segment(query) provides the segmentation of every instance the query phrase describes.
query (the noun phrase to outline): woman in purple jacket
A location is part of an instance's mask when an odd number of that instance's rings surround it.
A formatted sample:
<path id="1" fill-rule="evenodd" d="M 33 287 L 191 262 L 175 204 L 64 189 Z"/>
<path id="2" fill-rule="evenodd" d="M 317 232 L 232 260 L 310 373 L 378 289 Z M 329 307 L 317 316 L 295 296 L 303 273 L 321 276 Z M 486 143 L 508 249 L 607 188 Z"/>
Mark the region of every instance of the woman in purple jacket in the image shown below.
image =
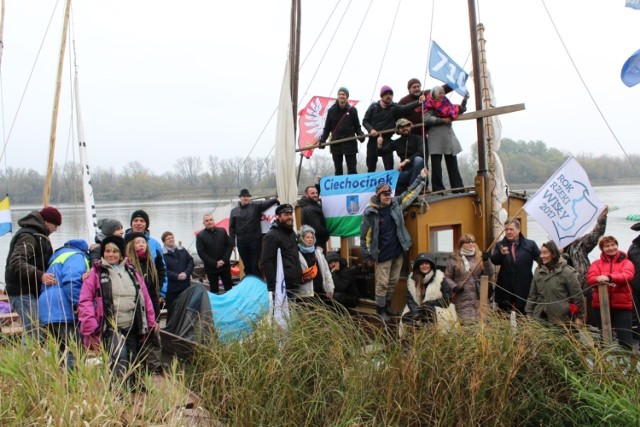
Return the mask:
<path id="1" fill-rule="evenodd" d="M 136 366 L 136 359 L 140 356 L 143 342 L 149 332 L 157 331 L 158 325 L 155 320 L 153 305 L 143 278 L 124 258 L 124 240 L 117 236 L 110 236 L 101 241 L 101 260 L 95 263 L 87 278 L 83 284 L 79 299 L 78 310 L 80 329 L 86 348 L 93 351 L 99 350 L 102 343 L 109 353 L 112 367 L 116 378 L 124 379 L 130 367 Z M 133 379 L 129 377 L 130 385 Z"/>

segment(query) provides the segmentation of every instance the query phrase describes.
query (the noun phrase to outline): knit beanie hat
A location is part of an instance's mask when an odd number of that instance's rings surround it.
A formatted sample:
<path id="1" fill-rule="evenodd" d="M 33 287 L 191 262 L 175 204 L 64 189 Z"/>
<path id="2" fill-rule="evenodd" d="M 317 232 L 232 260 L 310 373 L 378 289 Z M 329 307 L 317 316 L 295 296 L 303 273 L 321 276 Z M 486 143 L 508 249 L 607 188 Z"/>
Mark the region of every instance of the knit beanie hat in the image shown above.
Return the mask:
<path id="1" fill-rule="evenodd" d="M 383 85 L 380 91 L 380 95 L 381 97 L 384 96 L 385 93 L 390 92 L 393 96 L 393 91 L 390 86 L 387 85 Z"/>
<path id="2" fill-rule="evenodd" d="M 39 211 L 39 212 L 43 219 L 48 222 L 57 226 L 60 226 L 62 222 L 62 218 L 60 212 L 55 208 L 51 206 L 48 206 Z"/>
<path id="3" fill-rule="evenodd" d="M 126 234 L 124 238 L 124 242 L 125 246 L 129 244 L 130 242 L 139 237 L 143 238 L 148 241 L 148 237 L 146 234 L 139 232 L 130 232 Z"/>
<path id="4" fill-rule="evenodd" d="M 137 210 L 132 213 L 130 224 L 132 223 L 135 218 L 142 218 L 146 223 L 146 228 L 149 228 L 150 224 L 150 222 L 148 214 L 143 210 Z"/>
<path id="5" fill-rule="evenodd" d="M 421 85 L 421 81 L 416 78 L 413 78 L 408 81 L 407 88 L 409 89 L 416 83 Z"/>
<path id="6" fill-rule="evenodd" d="M 341 87 L 338 89 L 338 93 L 342 91 L 343 92 L 346 94 L 347 98 L 349 98 L 349 90 L 345 87 Z"/>
<path id="7" fill-rule="evenodd" d="M 104 236 L 110 236 L 114 234 L 118 229 L 123 228 L 122 223 L 115 219 L 105 218 L 98 221 L 98 227 L 102 232 Z"/>
<path id="8" fill-rule="evenodd" d="M 115 245 L 119 250 L 123 259 L 125 256 L 125 243 L 122 237 L 112 235 L 104 238 L 100 244 L 100 254 L 103 258 L 106 246 L 106 245 L 110 243 Z"/>

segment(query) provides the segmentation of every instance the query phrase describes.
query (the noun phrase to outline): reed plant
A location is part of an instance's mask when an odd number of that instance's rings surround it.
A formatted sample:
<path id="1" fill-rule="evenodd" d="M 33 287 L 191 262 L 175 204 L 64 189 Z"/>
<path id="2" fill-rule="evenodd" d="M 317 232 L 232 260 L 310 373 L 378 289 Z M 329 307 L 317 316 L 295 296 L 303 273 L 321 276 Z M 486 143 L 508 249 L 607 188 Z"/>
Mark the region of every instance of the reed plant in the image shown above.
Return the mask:
<path id="1" fill-rule="evenodd" d="M 0 426 L 44 426 L 99 425 L 190 425 L 182 408 L 185 400 L 184 377 L 176 370 L 177 364 L 161 383 L 154 381 L 154 377 L 142 374 L 139 381 L 141 387 L 147 391 L 132 393 L 123 381 L 112 378 L 106 353 L 96 355 L 101 364 L 86 366 L 86 356 L 82 350 L 73 345 L 71 350 L 76 356 L 75 367 L 70 370 L 65 365 L 65 355 L 61 354 L 54 339 L 44 334 L 41 339 L 31 338 L 22 343 L 20 339 L 13 341 L 3 340 L 0 346 Z M 132 366 L 132 371 L 143 371 L 140 366 Z"/>
<path id="2" fill-rule="evenodd" d="M 635 357 L 615 349 L 584 346 L 572 333 L 521 319 L 515 334 L 507 320 L 499 316 L 492 317 L 484 324 L 468 324 L 444 333 L 429 325 L 413 328 L 401 339 L 384 327 L 372 333 L 348 316 L 318 307 L 297 307 L 293 310 L 288 330 L 284 331 L 273 325 L 261 324 L 252 336 L 242 341 L 213 345 L 198 354 L 188 376 L 191 386 L 201 394 L 213 419 L 232 425 L 320 426 L 387 425 L 429 426 L 474 425 L 640 425 L 640 387 Z"/>

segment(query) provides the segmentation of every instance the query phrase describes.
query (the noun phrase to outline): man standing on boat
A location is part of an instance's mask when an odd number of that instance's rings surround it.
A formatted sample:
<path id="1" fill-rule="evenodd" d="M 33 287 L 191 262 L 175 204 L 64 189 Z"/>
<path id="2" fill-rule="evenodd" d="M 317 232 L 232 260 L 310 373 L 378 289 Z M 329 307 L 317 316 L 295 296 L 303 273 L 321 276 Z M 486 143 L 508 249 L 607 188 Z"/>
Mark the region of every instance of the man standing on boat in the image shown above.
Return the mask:
<path id="1" fill-rule="evenodd" d="M 304 195 L 298 202 L 298 204 L 301 208 L 301 219 L 302 225 L 309 225 L 315 230 L 316 246 L 321 247 L 326 254 L 327 252 L 327 242 L 330 237 L 329 231 L 326 226 L 325 218 L 323 213 L 320 199 L 318 189 L 315 185 L 305 187 Z"/>
<path id="2" fill-rule="evenodd" d="M 205 228 L 196 236 L 196 247 L 198 256 L 202 259 L 209 283 L 211 292 L 218 294 L 218 281 L 221 280 L 223 284 L 225 292 L 231 290 L 233 284 L 232 282 L 230 268 L 230 259 L 233 248 L 233 241 L 227 233 L 225 229 L 221 227 L 216 227 L 213 215 L 206 213 L 203 217 L 203 224 Z"/>
<path id="3" fill-rule="evenodd" d="M 338 89 L 337 101 L 328 109 L 323 133 L 319 141 L 320 144 L 325 144 L 330 135 L 333 141 L 340 139 L 356 136 L 363 136 L 357 110 L 348 103 L 349 92 L 347 88 L 342 87 Z M 356 140 L 336 144 L 331 146 L 331 152 L 334 164 L 335 171 L 335 175 L 343 175 L 343 155 L 346 161 L 348 174 L 357 174 L 357 158 L 358 148 Z M 364 136 L 359 140 L 364 143 Z M 318 229 L 314 227 L 317 233 Z"/>
<path id="4" fill-rule="evenodd" d="M 124 235 L 125 241 L 127 235 L 133 232 L 136 233 L 141 233 L 146 235 L 149 249 L 154 258 L 154 265 L 164 267 L 157 270 L 158 281 L 161 285 L 161 288 L 159 292 L 160 302 L 162 305 L 168 286 L 168 279 L 166 273 L 166 264 L 164 260 L 162 246 L 159 241 L 158 241 L 150 235 L 149 227 L 150 221 L 149 216 L 145 211 L 140 209 L 133 212 L 131 218 L 130 224 L 131 228 L 127 230 Z M 159 257 L 162 262 L 157 262 Z"/>
<path id="5" fill-rule="evenodd" d="M 18 224 L 21 228 L 15 233 L 10 243 L 5 272 L 5 279 L 6 289 L 12 309 L 18 314 L 21 320 L 25 336 L 35 331 L 38 319 L 38 299 L 41 285 L 50 286 L 56 284 L 56 279 L 54 275 L 46 272 L 49 260 L 54 252 L 48 236 L 57 230 L 62 222 L 61 214 L 56 208 L 49 206 L 39 211 L 35 210 L 19 220 Z"/>
<path id="6" fill-rule="evenodd" d="M 422 91 L 421 82 L 417 78 L 413 78 L 408 81 L 408 87 L 409 93 L 399 100 L 398 104 L 403 105 L 411 104 L 411 103 L 419 101 L 421 96 L 429 97 L 429 91 Z M 422 126 L 423 116 L 422 102 L 417 107 L 413 109 L 412 113 L 406 117 L 411 121 L 414 126 L 411 130 L 412 133 L 422 138 L 424 127 Z M 445 95 L 453 90 L 451 87 L 446 84 L 441 87 L 445 90 Z"/>
<path id="7" fill-rule="evenodd" d="M 382 146 L 382 142 L 378 142 L 378 152 L 383 155 L 390 153 L 396 152 L 400 160 L 398 168 L 400 172 L 396 188 L 396 193 L 400 193 L 404 192 L 420 173 L 424 166 L 423 142 L 421 137 L 411 133 L 412 123 L 407 119 L 401 118 L 396 123 L 395 128 L 396 134 L 400 135 L 400 138 L 394 140 L 386 146 Z M 425 188 L 428 184 L 428 179 L 425 177 Z"/>
<path id="8" fill-rule="evenodd" d="M 232 241 L 238 249 L 239 255 L 244 265 L 244 271 L 245 275 L 254 275 L 260 278 L 259 262 L 261 250 L 261 242 L 262 234 L 260 222 L 262 212 L 268 209 L 278 203 L 278 198 L 273 198 L 262 201 L 251 201 L 251 194 L 247 188 L 240 191 L 238 205 L 233 208 L 230 214 L 229 233 Z"/>
<path id="9" fill-rule="evenodd" d="M 289 204 L 281 204 L 276 209 L 276 220 L 274 221 L 270 230 L 264 237 L 261 260 L 261 266 L 269 291 L 275 292 L 275 288 L 277 271 L 277 257 L 278 249 L 280 249 L 285 282 L 288 295 L 293 295 L 299 287 L 302 281 L 302 269 L 299 257 L 299 252 L 296 233 L 293 226 L 293 207 Z"/>
<path id="10" fill-rule="evenodd" d="M 377 314 L 384 321 L 388 321 L 390 316 L 399 316 L 400 314 L 391 310 L 391 299 L 401 271 L 404 253 L 410 248 L 412 241 L 404 222 L 403 211 L 408 208 L 422 190 L 427 173 L 427 169 L 422 169 L 421 173 L 413 182 L 407 191 L 396 197 L 391 197 L 391 188 L 387 183 L 379 184 L 376 188 L 376 194 L 372 196 L 369 204 L 363 214 L 360 237 L 362 256 L 368 267 L 375 267 L 375 301 Z"/>
<path id="11" fill-rule="evenodd" d="M 494 299 L 500 309 L 508 312 L 515 309 L 523 315 L 533 277 L 532 269 L 534 261 L 539 262 L 540 250 L 534 240 L 526 239 L 521 233 L 521 226 L 518 219 L 514 219 L 505 225 L 505 237 L 497 243 L 490 257 L 492 263 L 500 267 Z"/>
<path id="12" fill-rule="evenodd" d="M 393 91 L 390 87 L 385 85 L 381 88 L 380 95 L 381 99 L 371 104 L 365 114 L 363 121 L 363 125 L 367 131 L 371 136 L 368 138 L 366 163 L 368 172 L 375 172 L 378 160 L 378 145 L 381 144 L 384 148 L 391 143 L 391 133 L 386 133 L 382 134 L 381 131 L 394 129 L 396 120 L 411 115 L 414 109 L 419 106 L 419 103 L 424 102 L 424 96 L 420 96 L 418 100 L 405 105 L 401 105 L 393 102 Z M 392 170 L 394 165 L 393 154 L 391 153 L 382 156 L 384 166 L 385 170 Z"/>

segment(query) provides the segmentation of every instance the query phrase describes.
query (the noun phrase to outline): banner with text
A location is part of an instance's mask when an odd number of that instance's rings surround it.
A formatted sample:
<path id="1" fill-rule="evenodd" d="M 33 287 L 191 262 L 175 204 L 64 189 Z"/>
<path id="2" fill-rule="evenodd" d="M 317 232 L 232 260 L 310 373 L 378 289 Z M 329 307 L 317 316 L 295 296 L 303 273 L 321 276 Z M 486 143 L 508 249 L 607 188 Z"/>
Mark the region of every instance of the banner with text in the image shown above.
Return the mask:
<path id="1" fill-rule="evenodd" d="M 436 42 L 432 41 L 428 67 L 431 76 L 447 84 L 458 93 L 464 97 L 468 92 L 466 88 L 466 82 L 468 78 L 468 74 L 442 50 Z"/>
<path id="2" fill-rule="evenodd" d="M 348 175 L 323 177 L 320 182 L 323 213 L 331 236 L 350 237 L 359 235 L 363 212 L 367 206 L 372 195 L 374 195 L 376 186 L 381 183 L 387 183 L 395 190 L 399 174 L 396 170 Z"/>
<path id="3" fill-rule="evenodd" d="M 535 194 L 524 206 L 525 211 L 538 222 L 560 248 L 565 247 L 586 233 L 602 211 L 604 206 L 592 188 L 586 173 L 574 157 L 570 157 Z"/>

